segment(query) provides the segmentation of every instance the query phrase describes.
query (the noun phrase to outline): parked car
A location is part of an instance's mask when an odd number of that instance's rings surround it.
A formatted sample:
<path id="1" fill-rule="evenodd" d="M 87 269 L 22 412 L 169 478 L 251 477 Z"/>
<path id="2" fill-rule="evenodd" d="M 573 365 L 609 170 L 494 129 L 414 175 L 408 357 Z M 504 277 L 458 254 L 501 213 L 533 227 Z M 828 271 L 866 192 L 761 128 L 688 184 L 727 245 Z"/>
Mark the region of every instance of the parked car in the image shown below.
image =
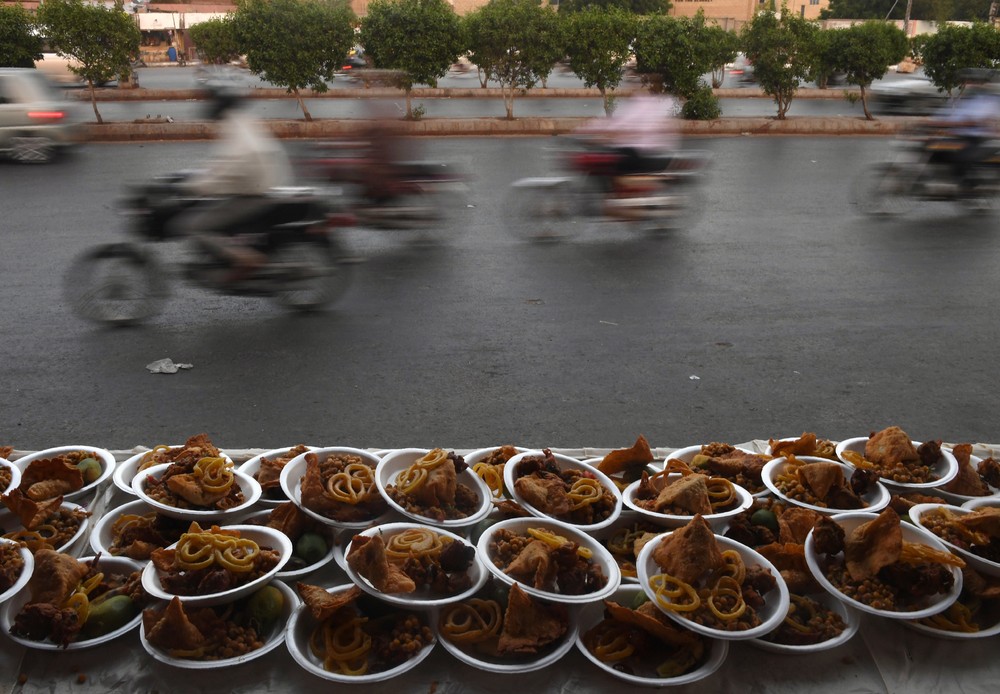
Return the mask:
<path id="1" fill-rule="evenodd" d="M 0 68 L 0 155 L 25 163 L 47 163 L 76 141 L 80 120 L 79 105 L 67 102 L 60 91 L 40 72 L 33 68 Z"/>

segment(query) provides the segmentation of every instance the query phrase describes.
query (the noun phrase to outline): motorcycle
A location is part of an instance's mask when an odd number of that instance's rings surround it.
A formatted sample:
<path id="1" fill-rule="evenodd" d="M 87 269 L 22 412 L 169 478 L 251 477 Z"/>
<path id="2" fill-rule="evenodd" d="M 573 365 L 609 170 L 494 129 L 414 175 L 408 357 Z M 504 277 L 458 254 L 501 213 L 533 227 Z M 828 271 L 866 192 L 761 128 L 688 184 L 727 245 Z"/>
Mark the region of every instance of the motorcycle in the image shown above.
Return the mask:
<path id="1" fill-rule="evenodd" d="M 211 200 L 183 195 L 176 185 L 190 174 L 183 172 L 160 177 L 131 188 L 122 203 L 123 212 L 132 220 L 127 229 L 136 241 L 105 244 L 89 249 L 73 261 L 65 277 L 64 288 L 67 301 L 75 314 L 92 322 L 114 325 L 136 324 L 157 314 L 167 299 L 171 283 L 181 279 L 226 295 L 270 297 L 286 308 L 302 311 L 316 310 L 332 304 L 349 288 L 352 265 L 342 250 L 334 229 L 354 223 L 350 216 L 333 210 L 312 188 L 275 189 L 250 229 L 240 229 L 239 240 L 267 256 L 267 263 L 240 281 L 230 280 L 231 267 L 187 237 L 174 221 L 183 213 Z M 154 243 L 182 242 L 181 257 L 175 264 L 164 259 L 153 249 Z"/>
<path id="2" fill-rule="evenodd" d="M 934 129 L 917 129 L 899 138 L 897 160 L 873 165 L 855 179 L 854 199 L 862 214 L 879 217 L 896 216 L 912 210 L 921 202 L 942 202 L 955 203 L 962 208 L 982 212 L 995 208 L 1000 200 L 1000 142 L 986 142 L 981 145 L 978 160 L 969 166 L 964 181 L 956 167 L 954 156 L 967 145 L 963 140 Z"/>
<path id="3" fill-rule="evenodd" d="M 555 151 L 556 165 L 561 171 L 560 175 L 524 178 L 513 181 L 508 207 L 508 228 L 514 234 L 534 241 L 557 240 L 581 231 L 592 223 L 621 222 L 628 228 L 655 233 L 694 225 L 704 209 L 703 185 L 711 158 L 710 152 L 698 150 L 677 150 L 667 155 L 644 159 L 641 172 L 622 174 L 620 165 L 625 154 L 579 138 L 570 138 L 570 147 Z"/>
<path id="4" fill-rule="evenodd" d="M 415 230 L 427 232 L 446 226 L 455 210 L 464 206 L 464 195 L 467 190 L 467 176 L 451 163 L 437 161 L 396 161 L 378 164 L 383 174 L 375 177 L 379 182 L 378 191 L 372 190 L 371 166 L 376 166 L 369 154 L 370 143 L 360 140 L 326 143 L 301 163 L 306 175 L 327 185 L 339 186 L 341 204 L 353 215 L 357 226 L 385 230 Z"/>

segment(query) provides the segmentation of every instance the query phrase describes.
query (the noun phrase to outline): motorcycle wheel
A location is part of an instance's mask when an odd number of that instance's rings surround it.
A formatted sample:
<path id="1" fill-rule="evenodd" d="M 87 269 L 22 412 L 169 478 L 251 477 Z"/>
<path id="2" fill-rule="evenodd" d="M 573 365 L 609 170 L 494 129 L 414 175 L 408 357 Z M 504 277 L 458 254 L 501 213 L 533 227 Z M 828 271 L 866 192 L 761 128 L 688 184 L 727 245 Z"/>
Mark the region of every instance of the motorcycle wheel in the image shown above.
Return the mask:
<path id="1" fill-rule="evenodd" d="M 860 211 L 866 215 L 876 217 L 898 216 L 909 210 L 916 201 L 909 196 L 910 183 L 906 172 L 891 164 L 882 164 L 870 167 L 857 176 L 854 185 L 854 200 Z"/>
<path id="2" fill-rule="evenodd" d="M 581 201 L 575 196 L 567 183 L 533 185 L 529 183 L 519 184 L 515 183 L 510 192 L 505 207 L 505 221 L 509 232 L 517 238 L 534 242 L 555 242 L 572 235 L 585 220 L 580 215 L 579 205 Z"/>
<path id="3" fill-rule="evenodd" d="M 655 218 L 643 224 L 646 232 L 653 236 L 660 236 L 675 230 L 687 230 L 695 227 L 703 215 L 707 204 L 707 200 L 702 181 L 686 181 L 681 183 L 669 183 L 665 185 L 665 192 L 670 195 L 676 195 L 681 197 L 681 201 L 667 210 L 662 218 Z"/>
<path id="4" fill-rule="evenodd" d="M 157 314 L 160 310 L 168 292 L 163 270 L 153 257 L 137 246 L 130 244 L 112 244 L 91 249 L 76 259 L 70 266 L 64 278 L 64 293 L 73 313 L 86 320 L 106 325 L 125 326 L 139 323 Z"/>
<path id="5" fill-rule="evenodd" d="M 353 274 L 353 266 L 347 261 L 342 253 L 329 242 L 300 240 L 287 242 L 274 251 L 268 266 L 272 270 L 280 270 L 285 278 L 274 294 L 275 301 L 283 307 L 303 312 L 322 309 L 336 302 L 349 288 Z"/>

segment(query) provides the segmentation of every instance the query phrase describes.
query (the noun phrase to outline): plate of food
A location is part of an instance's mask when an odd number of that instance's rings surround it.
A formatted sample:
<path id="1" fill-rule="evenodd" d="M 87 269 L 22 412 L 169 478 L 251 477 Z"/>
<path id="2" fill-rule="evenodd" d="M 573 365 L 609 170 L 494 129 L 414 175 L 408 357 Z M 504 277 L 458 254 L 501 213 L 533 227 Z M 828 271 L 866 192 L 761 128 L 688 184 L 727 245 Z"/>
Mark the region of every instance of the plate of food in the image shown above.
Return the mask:
<path id="1" fill-rule="evenodd" d="M 640 514 L 646 519 L 668 528 L 682 527 L 697 515 L 701 515 L 714 527 L 721 529 L 729 520 L 749 507 L 755 498 L 746 490 L 723 477 L 710 477 L 687 468 L 681 468 L 668 459 L 668 467 L 663 471 L 651 476 L 644 474 L 641 479 L 630 485 L 623 494 L 623 500 L 626 507 Z"/>
<path id="2" fill-rule="evenodd" d="M 1000 462 L 991 455 L 985 458 L 972 454 L 973 447 L 969 444 L 958 444 L 951 449 L 958 465 L 958 471 L 955 477 L 949 482 L 933 489 L 930 493 L 941 497 L 949 503 L 958 506 L 977 499 L 996 497 L 1000 502 Z"/>
<path id="3" fill-rule="evenodd" d="M 599 541 L 571 526 L 547 518 L 515 518 L 496 523 L 485 529 L 478 541 L 479 557 L 493 575 L 508 584 L 518 583 L 525 592 L 534 597 L 561 603 L 582 604 L 602 599 L 613 593 L 621 581 L 621 573 L 615 560 Z"/>
<path id="4" fill-rule="evenodd" d="M 487 587 L 472 597 L 440 607 L 434 618 L 436 636 L 443 647 L 458 660 L 477 669 L 501 674 L 531 672 L 547 667 L 557 662 L 572 648 L 577 633 L 576 612 L 564 604 L 540 600 L 529 595 L 516 584 L 509 586 L 491 580 Z"/>
<path id="5" fill-rule="evenodd" d="M 860 613 L 825 591 L 809 594 L 790 592 L 790 605 L 784 620 L 775 630 L 748 643 L 767 651 L 788 654 L 804 654 L 830 650 L 848 642 L 857 632 L 861 623 Z"/>
<path id="6" fill-rule="evenodd" d="M 112 640 L 139 626 L 141 610 L 149 599 L 138 586 L 137 577 L 142 565 L 126 558 L 114 557 L 88 557 L 80 559 L 52 550 L 41 550 L 35 554 L 35 570 L 26 585 L 0 608 L 0 627 L 9 638 L 28 648 L 51 651 L 78 650 L 94 647 Z M 76 612 L 76 619 L 66 619 L 66 609 Z"/>
<path id="7" fill-rule="evenodd" d="M 967 567 L 963 572 L 963 587 L 959 598 L 944 611 L 934 615 L 913 621 L 903 621 L 904 625 L 930 636 L 952 640 L 963 640 L 987 638 L 1000 634 L 1000 581 L 995 577 L 985 576 Z"/>
<path id="8" fill-rule="evenodd" d="M 35 501 L 45 501 L 60 497 L 66 501 L 82 498 L 94 491 L 113 474 L 117 461 L 109 451 L 92 446 L 78 445 L 68 445 L 41 450 L 18 459 L 16 464 L 20 470 L 20 480 L 17 486 L 27 497 Z"/>
<path id="9" fill-rule="evenodd" d="M 389 603 L 416 608 L 430 608 L 462 600 L 476 593 L 490 576 L 478 559 L 475 547 L 459 535 L 440 528 L 433 528 L 414 523 L 402 522 L 377 526 L 354 535 L 345 549 L 346 572 L 351 580 L 368 593 Z"/>
<path id="10" fill-rule="evenodd" d="M 869 436 L 845 439 L 837 445 L 837 456 L 844 462 L 854 467 L 873 471 L 879 474 L 881 481 L 892 491 L 924 491 L 939 487 L 951 481 L 958 474 L 958 463 L 951 451 L 942 447 L 940 441 L 917 442 L 911 440 L 903 430 L 896 426 L 891 426 Z"/>
<path id="11" fill-rule="evenodd" d="M 835 461 L 839 460 L 836 451 L 837 441 L 820 438 L 813 432 L 804 432 L 801 436 L 776 439 L 772 438 L 768 440 L 768 445 L 765 454 L 771 457 L 780 457 L 790 455 L 816 457 Z"/>
<path id="12" fill-rule="evenodd" d="M 587 659 L 612 676 L 634 685 L 657 687 L 681 686 L 702 680 L 718 670 L 728 655 L 729 645 L 727 641 L 711 639 L 678 625 L 664 615 L 648 598 L 639 585 L 623 585 L 608 599 L 582 607 L 579 616 L 580 627 L 576 642 L 579 650 Z"/>
<path id="13" fill-rule="evenodd" d="M 989 497 L 986 497 L 974 499 L 966 502 L 961 505 L 964 508 L 972 510 L 983 508 L 1000 508 L 1000 496 L 993 496 Z"/>
<path id="14" fill-rule="evenodd" d="M 151 449 L 134 454 L 117 466 L 112 477 L 115 486 L 130 495 L 135 495 L 132 483 L 137 474 L 157 465 L 176 462 L 191 466 L 203 457 L 221 457 L 232 462 L 229 456 L 213 445 L 207 434 L 202 433 L 188 438 L 184 444 L 178 445 L 157 444 Z"/>
<path id="15" fill-rule="evenodd" d="M 943 542 L 949 550 L 963 558 L 970 567 L 987 576 L 1000 577 L 1000 508 L 986 507 L 975 509 L 967 509 L 956 506 L 937 504 L 917 504 L 909 509 L 909 517 L 917 526 L 931 533 Z"/>
<path id="16" fill-rule="evenodd" d="M 627 486 L 638 479 L 644 471 L 652 475 L 662 468 L 662 462 L 658 463 L 647 440 L 644 435 L 639 435 L 635 443 L 629 448 L 611 450 L 602 457 L 587 459 L 583 461 L 588 465 L 596 468 L 614 482 L 619 492 L 623 491 Z"/>
<path id="17" fill-rule="evenodd" d="M 143 501 L 152 506 L 161 514 L 180 519 L 196 521 L 215 521 L 239 516 L 249 511 L 261 496 L 261 486 L 252 478 L 235 470 L 232 462 L 223 457 L 204 457 L 190 464 L 183 463 L 167 463 L 149 468 L 133 479 L 133 490 Z"/>
<path id="18" fill-rule="evenodd" d="M 233 602 L 254 592 L 272 579 L 288 561 L 292 553 L 292 544 L 284 533 L 267 527 L 251 525 L 237 525 L 203 530 L 195 524 L 189 532 L 184 534 L 178 542 L 164 549 L 154 551 L 142 574 L 142 584 L 147 593 L 156 598 L 168 601 L 177 596 L 186 604 L 200 606 L 213 606 Z"/>
<path id="19" fill-rule="evenodd" d="M 638 577 L 635 562 L 643 544 L 654 536 L 666 532 L 663 527 L 646 519 L 643 515 L 631 510 L 625 510 L 611 525 L 591 534 L 609 551 L 621 571 L 622 583 L 637 583 Z"/>
<path id="20" fill-rule="evenodd" d="M 316 447 L 300 444 L 295 446 L 283 447 L 266 451 L 251 458 L 236 468 L 241 472 L 253 478 L 260 484 L 262 491 L 259 503 L 268 506 L 272 506 L 287 502 L 289 498 L 281 487 L 280 480 L 281 471 L 288 462 Z"/>
<path id="21" fill-rule="evenodd" d="M 42 502 L 35 502 L 23 496 L 20 491 L 16 490 L 4 496 L 4 502 L 9 511 L 0 512 L 0 535 L 7 539 L 22 543 L 33 553 L 41 549 L 53 549 L 60 552 L 67 552 L 83 537 L 89 526 L 89 512 L 78 504 L 62 501 L 60 497 Z"/>
<path id="22" fill-rule="evenodd" d="M 34 566 L 34 561 L 32 553 L 18 542 L 0 537 L 0 605 L 17 594 L 26 585 L 32 574 Z"/>
<path id="23" fill-rule="evenodd" d="M 761 478 L 761 473 L 764 466 L 772 457 L 767 454 L 761 454 L 749 449 L 736 447 L 726 443 L 713 442 L 707 444 L 690 446 L 679 449 L 667 456 L 664 468 L 670 467 L 671 461 L 679 461 L 692 470 L 710 477 L 725 478 L 735 485 L 746 490 L 753 496 L 765 496 L 769 493 Z"/>
<path id="24" fill-rule="evenodd" d="M 465 462 L 463 456 L 437 448 L 431 450 L 408 448 L 393 451 L 381 459 L 376 470 L 376 483 L 379 491 L 394 510 L 415 521 L 447 529 L 463 528 L 474 525 L 487 516 L 492 509 L 492 492 L 485 482 Z"/>
<path id="25" fill-rule="evenodd" d="M 0 494 L 4 493 L 17 488 L 20 482 L 21 472 L 19 467 L 5 458 L 0 458 Z"/>
<path id="26" fill-rule="evenodd" d="M 266 526 L 283 532 L 291 541 L 293 550 L 288 562 L 275 576 L 280 580 L 300 579 L 334 561 L 336 549 L 336 531 L 331 527 L 315 520 L 306 514 L 292 502 L 286 502 L 272 508 L 253 513 L 241 519 L 241 523 Z"/>
<path id="27" fill-rule="evenodd" d="M 711 526 L 700 514 L 683 527 L 656 537 L 645 544 L 637 560 L 639 584 L 650 599 L 669 617 L 686 628 L 714 638 L 729 640 L 753 639 L 768 633 L 780 625 L 788 610 L 789 594 L 785 581 L 775 566 L 758 552 L 738 542 L 714 534 Z"/>
<path id="28" fill-rule="evenodd" d="M 114 556 L 124 556 L 134 560 L 144 562 L 149 560 L 152 552 L 157 549 L 164 548 L 178 541 L 181 535 L 190 528 L 191 522 L 186 520 L 174 518 L 157 513 L 156 509 L 140 499 L 106 511 L 94 526 L 90 536 L 90 545 L 96 554 L 108 554 Z"/>
<path id="29" fill-rule="evenodd" d="M 295 662 L 308 672 L 320 678 L 342 683 L 371 683 L 389 680 L 414 668 L 429 656 L 436 643 L 430 623 L 430 614 L 386 603 L 367 594 L 354 584 L 326 588 L 300 583 L 296 586 L 303 603 L 290 618 L 286 632 L 286 645 Z"/>
<path id="30" fill-rule="evenodd" d="M 764 468 L 762 475 L 765 484 L 770 491 L 786 502 L 828 515 L 859 510 L 878 512 L 889 504 L 890 494 L 884 485 L 880 484 L 877 474 L 853 467 L 842 462 L 814 456 L 796 456 L 791 454 L 770 461 Z"/>
<path id="31" fill-rule="evenodd" d="M 504 468 L 504 485 L 515 501 L 531 514 L 543 518 L 551 518 L 588 533 L 609 526 L 622 511 L 622 498 L 617 486 L 607 475 L 579 460 L 544 449 L 522 452 L 509 460 Z"/>
<path id="32" fill-rule="evenodd" d="M 522 447 L 516 447 L 509 444 L 478 449 L 464 455 L 464 460 L 489 488 L 494 499 L 502 499 L 508 496 L 504 487 L 503 475 L 506 463 L 513 457 L 529 449 Z"/>
<path id="33" fill-rule="evenodd" d="M 254 660 L 278 648 L 285 640 L 285 626 L 300 604 L 293 590 L 280 581 L 275 581 L 236 601 L 212 607 L 186 604 L 176 597 L 167 604 L 145 610 L 141 619 L 140 640 L 143 647 L 154 659 L 177 668 L 198 670 L 226 668 Z"/>
<path id="34" fill-rule="evenodd" d="M 821 586 L 835 597 L 862 611 L 892 619 L 920 619 L 945 611 L 961 594 L 963 560 L 949 551 L 944 543 L 929 532 L 909 523 L 901 523 L 898 514 L 890 507 L 879 513 L 847 513 L 823 518 L 810 532 L 805 543 L 805 558 L 810 571 Z"/>
<path id="35" fill-rule="evenodd" d="M 349 447 L 328 447 L 307 451 L 288 462 L 281 470 L 280 484 L 284 494 L 314 520 L 333 527 L 363 529 L 374 523 L 384 522 L 392 516 L 390 507 L 379 491 L 375 481 L 376 468 L 381 460 L 371 452 Z"/>

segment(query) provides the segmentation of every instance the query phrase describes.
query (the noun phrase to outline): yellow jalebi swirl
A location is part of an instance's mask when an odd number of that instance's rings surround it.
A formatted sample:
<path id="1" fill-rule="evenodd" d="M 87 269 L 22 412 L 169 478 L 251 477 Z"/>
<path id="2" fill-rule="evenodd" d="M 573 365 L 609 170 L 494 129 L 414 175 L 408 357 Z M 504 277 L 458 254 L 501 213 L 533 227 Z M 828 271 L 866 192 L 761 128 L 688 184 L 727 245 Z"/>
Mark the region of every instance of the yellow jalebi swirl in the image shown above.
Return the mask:
<path id="1" fill-rule="evenodd" d="M 372 645 L 371 636 L 364 631 L 363 626 L 368 620 L 363 617 L 355 616 L 342 623 L 335 623 L 333 617 L 317 625 L 310 637 L 310 648 L 314 656 L 322 660 L 325 670 L 351 676 L 364 675 L 368 669 L 368 658 Z"/>
<path id="2" fill-rule="evenodd" d="M 711 589 L 708 594 L 707 605 L 714 616 L 723 622 L 736 620 L 746 612 L 747 605 L 743 597 L 740 583 L 730 576 L 722 576 Z M 719 603 L 723 599 L 728 599 L 727 602 L 731 602 L 732 606 L 727 608 L 721 607 Z"/>
<path id="3" fill-rule="evenodd" d="M 403 494 L 410 494 L 419 489 L 427 478 L 429 472 L 448 461 L 448 453 L 440 448 L 435 448 L 400 473 L 396 479 L 396 486 Z"/>
<path id="4" fill-rule="evenodd" d="M 711 506 L 713 511 L 724 511 L 738 499 L 734 484 L 725 478 L 717 477 L 712 477 L 707 481 L 708 494 Z"/>
<path id="5" fill-rule="evenodd" d="M 554 549 L 557 549 L 570 542 L 570 540 L 543 528 L 528 528 L 526 532 L 528 536 L 541 541 L 545 543 Z M 589 548 L 578 546 L 577 553 L 581 558 L 588 559 L 592 558 L 593 554 Z"/>
<path id="6" fill-rule="evenodd" d="M 503 494 L 503 476 L 506 463 L 501 463 L 496 465 L 492 465 L 484 462 L 479 462 L 472 467 L 473 471 L 483 480 L 492 493 L 493 497 L 500 498 Z"/>
<path id="7" fill-rule="evenodd" d="M 572 504 L 571 510 L 574 511 L 595 503 L 601 500 L 603 493 L 603 489 L 600 483 L 595 479 L 588 477 L 581 477 L 574 481 L 567 495 Z"/>
<path id="8" fill-rule="evenodd" d="M 783 621 L 785 625 L 794 630 L 804 634 L 809 634 L 815 632 L 814 628 L 810 626 L 810 622 L 816 617 L 815 602 L 799 595 L 791 594 L 789 607 L 786 616 Z"/>
<path id="9" fill-rule="evenodd" d="M 607 541 L 607 548 L 612 554 L 626 556 L 635 556 L 635 542 L 645 534 L 645 531 L 639 529 L 638 523 L 635 525 L 621 529 Z"/>
<path id="10" fill-rule="evenodd" d="M 480 643 L 498 635 L 502 625 L 502 608 L 496 601 L 474 598 L 448 606 L 442 613 L 439 625 L 442 634 L 454 643 L 467 644 Z"/>
<path id="11" fill-rule="evenodd" d="M 80 624 L 85 624 L 89 618 L 90 606 L 89 596 L 104 580 L 104 573 L 98 573 L 81 583 L 65 602 L 62 607 L 72 609 L 77 613 L 78 620 Z"/>
<path id="12" fill-rule="evenodd" d="M 453 541 L 451 538 L 445 537 L 426 528 L 409 528 L 390 537 L 386 544 L 386 554 L 389 559 L 399 563 L 410 557 L 418 558 L 439 556 L 442 550 Z"/>
<path id="13" fill-rule="evenodd" d="M 211 493 L 227 493 L 231 488 L 235 479 L 232 463 L 221 457 L 206 457 L 200 459 L 194 466 L 193 474 L 199 479 L 199 484 L 207 491 Z"/>
<path id="14" fill-rule="evenodd" d="M 741 555 L 736 550 L 728 549 L 720 553 L 725 563 L 724 574 L 736 580 L 739 585 L 742 585 L 746 574 L 746 567 Z"/>
<path id="15" fill-rule="evenodd" d="M 918 543 L 903 541 L 899 561 L 910 564 L 935 563 L 962 568 L 966 566 L 965 560 L 947 551 L 943 551 Z"/>
<path id="16" fill-rule="evenodd" d="M 156 518 L 155 512 L 143 515 L 131 514 L 124 514 L 114 521 L 111 528 L 113 536 L 117 538 L 128 529 L 139 526 L 147 526 Z"/>
<path id="17" fill-rule="evenodd" d="M 668 574 L 657 574 L 649 578 L 650 588 L 658 605 L 664 609 L 677 612 L 693 612 L 701 606 L 701 598 L 693 586 Z"/>
<path id="18" fill-rule="evenodd" d="M 970 607 L 960 602 L 955 602 L 946 610 L 942 613 L 918 620 L 921 624 L 945 631 L 963 633 L 975 633 L 980 631 L 980 626 L 974 619 L 973 611 Z"/>
<path id="19" fill-rule="evenodd" d="M 164 461 L 164 456 L 160 454 L 168 453 L 171 449 L 169 445 L 160 444 L 153 447 L 153 449 L 143 455 L 139 462 L 137 469 L 140 472 L 148 468 L 158 464 Z"/>
<path id="20" fill-rule="evenodd" d="M 175 548 L 175 562 L 180 569 L 190 571 L 207 568 L 216 564 L 234 573 L 247 573 L 252 571 L 260 552 L 259 545 L 249 539 L 208 532 L 190 532 L 182 535 Z"/>
<path id="21" fill-rule="evenodd" d="M 333 475 L 326 481 L 326 493 L 333 499 L 344 504 L 356 505 L 367 500 L 375 483 L 373 469 L 368 465 L 361 463 L 349 463 L 344 470 Z"/>
<path id="22" fill-rule="evenodd" d="M 631 641 L 628 628 L 624 625 L 616 623 L 600 630 L 589 645 L 594 656 L 603 663 L 615 663 L 623 660 L 634 654 L 635 646 Z"/>
<path id="23" fill-rule="evenodd" d="M 871 469 L 875 468 L 875 464 L 864 458 L 862 454 L 855 451 L 845 450 L 840 454 L 846 461 L 858 468 L 867 469 Z"/>

